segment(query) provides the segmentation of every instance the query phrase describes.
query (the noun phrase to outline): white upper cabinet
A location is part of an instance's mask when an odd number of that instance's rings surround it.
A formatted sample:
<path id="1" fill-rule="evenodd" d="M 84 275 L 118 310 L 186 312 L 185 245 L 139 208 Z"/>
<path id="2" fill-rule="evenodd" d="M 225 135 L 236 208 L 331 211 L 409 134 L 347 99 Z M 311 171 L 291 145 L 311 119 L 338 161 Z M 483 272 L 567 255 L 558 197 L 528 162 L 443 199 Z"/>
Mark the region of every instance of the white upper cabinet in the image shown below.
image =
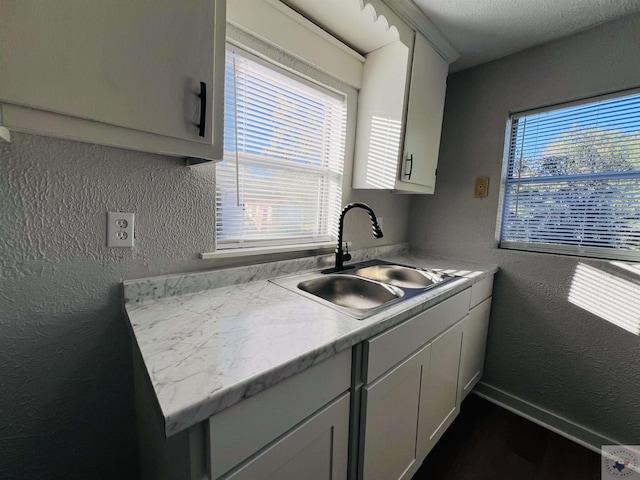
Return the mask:
<path id="1" fill-rule="evenodd" d="M 405 129 L 404 150 L 400 179 L 394 187 L 398 190 L 419 193 L 434 193 L 442 125 L 448 67 L 447 63 L 431 46 L 423 36 L 416 34 Z"/>
<path id="2" fill-rule="evenodd" d="M 398 40 L 366 55 L 366 60 L 363 71 L 363 83 L 359 94 L 355 145 L 353 188 L 386 189 L 395 189 L 395 180 L 398 167 L 398 155 L 401 147 L 403 110 L 409 49 Z"/>
<path id="3" fill-rule="evenodd" d="M 229 23 L 254 32 L 315 65 L 359 89 L 352 187 L 356 189 L 384 189 L 402 193 L 434 193 L 448 66 L 459 56 L 446 38 L 442 36 L 417 6 L 406 0 L 266 0 L 259 2 L 248 0 L 236 0 L 229 5 Z M 283 31 L 276 20 L 284 14 L 292 18 L 300 16 L 299 11 L 308 21 Z M 309 41 L 300 27 L 314 32 L 315 40 Z M 327 40 L 329 34 L 328 42 L 318 42 L 318 37 Z M 293 6 L 295 12 L 283 5 Z"/>
<path id="4" fill-rule="evenodd" d="M 10 129 L 179 156 L 220 159 L 222 150 L 222 102 L 224 65 L 225 2 L 220 0 L 155 0 L 151 2 L 112 0 L 106 2 L 5 0 L 0 7 L 0 99 L 2 105 L 2 123 Z M 201 87 L 206 89 L 206 98 L 201 93 Z"/>
<path id="5" fill-rule="evenodd" d="M 434 193 L 448 70 L 448 63 L 442 58 L 422 35 L 416 32 L 411 63 L 409 59 L 410 51 L 400 40 L 367 54 L 364 67 L 362 87 L 359 95 L 354 163 L 353 188 L 390 189 L 400 193 Z M 406 82 L 408 66 L 411 72 L 410 82 Z"/>

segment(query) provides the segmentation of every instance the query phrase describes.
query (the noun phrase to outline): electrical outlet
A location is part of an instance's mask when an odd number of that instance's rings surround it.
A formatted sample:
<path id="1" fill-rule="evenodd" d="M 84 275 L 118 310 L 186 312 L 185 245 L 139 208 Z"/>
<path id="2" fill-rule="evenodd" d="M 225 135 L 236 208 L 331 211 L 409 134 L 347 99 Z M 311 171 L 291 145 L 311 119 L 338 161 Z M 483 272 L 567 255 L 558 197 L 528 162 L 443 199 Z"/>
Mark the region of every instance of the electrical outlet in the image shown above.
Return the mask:
<path id="1" fill-rule="evenodd" d="M 134 213 L 114 212 L 107 212 L 107 247 L 119 247 L 130 248 L 134 246 Z"/>

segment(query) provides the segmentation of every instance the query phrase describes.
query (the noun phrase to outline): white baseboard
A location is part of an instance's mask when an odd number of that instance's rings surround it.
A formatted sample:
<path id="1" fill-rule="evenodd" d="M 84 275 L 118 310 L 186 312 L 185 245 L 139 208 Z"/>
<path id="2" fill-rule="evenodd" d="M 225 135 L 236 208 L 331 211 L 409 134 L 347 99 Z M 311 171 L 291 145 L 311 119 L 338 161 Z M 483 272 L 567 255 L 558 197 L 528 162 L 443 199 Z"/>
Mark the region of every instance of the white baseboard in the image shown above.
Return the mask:
<path id="1" fill-rule="evenodd" d="M 620 445 L 621 443 L 597 433 L 545 409 L 533 404 L 484 382 L 479 382 L 472 392 L 477 395 L 547 429 L 600 454 L 602 445 Z"/>

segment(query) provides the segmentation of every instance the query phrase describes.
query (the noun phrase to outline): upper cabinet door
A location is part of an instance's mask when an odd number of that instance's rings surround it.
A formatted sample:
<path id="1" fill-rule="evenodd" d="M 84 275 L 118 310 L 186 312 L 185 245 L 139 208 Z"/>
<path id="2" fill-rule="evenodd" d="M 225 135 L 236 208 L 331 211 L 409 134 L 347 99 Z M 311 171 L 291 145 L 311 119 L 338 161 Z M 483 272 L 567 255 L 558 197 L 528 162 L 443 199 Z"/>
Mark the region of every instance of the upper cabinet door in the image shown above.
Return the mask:
<path id="1" fill-rule="evenodd" d="M 376 50 L 367 55 L 364 67 L 362 87 L 359 93 L 354 162 L 353 188 L 387 189 L 402 193 L 434 193 L 448 71 L 448 63 L 439 55 L 422 35 L 416 33 L 411 66 L 411 73 L 408 96 L 406 92 L 409 49 L 402 42 L 397 41 Z"/>
<path id="2" fill-rule="evenodd" d="M 408 64 L 409 50 L 401 41 L 397 40 L 366 55 L 366 61 L 364 65 L 362 87 L 359 93 L 355 144 L 353 188 L 381 189 L 394 189 L 402 140 L 402 124 Z"/>
<path id="3" fill-rule="evenodd" d="M 400 175 L 401 183 L 396 187 L 400 190 L 413 190 L 410 185 L 402 185 L 404 182 L 427 188 L 421 193 L 433 193 L 435 189 L 436 172 L 438 159 L 448 70 L 448 64 L 431 46 L 423 36 L 416 34 L 406 124 L 403 161 L 403 167 Z"/>
<path id="4" fill-rule="evenodd" d="M 90 1 L 62 0 L 51 2 L 32 0 L 4 0 L 0 8 L 0 101 L 7 105 L 30 108 L 176 140 L 209 145 L 222 141 L 214 136 L 213 98 L 222 87 L 224 60 L 224 1 L 208 0 L 126 0 Z M 201 81 L 206 85 L 208 99 L 201 101 Z M 201 133 L 198 128 L 204 108 L 205 127 Z M 8 113 L 3 120 L 11 128 L 12 113 Z"/>

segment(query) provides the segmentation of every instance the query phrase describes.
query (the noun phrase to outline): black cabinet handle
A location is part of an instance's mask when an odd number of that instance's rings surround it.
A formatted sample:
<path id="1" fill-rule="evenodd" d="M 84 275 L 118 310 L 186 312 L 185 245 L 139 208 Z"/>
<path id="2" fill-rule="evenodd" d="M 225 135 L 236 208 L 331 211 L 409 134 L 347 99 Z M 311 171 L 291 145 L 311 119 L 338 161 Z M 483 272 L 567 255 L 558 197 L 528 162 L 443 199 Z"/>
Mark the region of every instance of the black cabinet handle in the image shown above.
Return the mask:
<path id="1" fill-rule="evenodd" d="M 200 118 L 198 126 L 199 130 L 199 136 L 204 138 L 205 134 L 206 118 L 207 96 L 207 88 L 205 82 L 200 82 L 200 94 L 198 95 L 200 99 Z"/>
<path id="2" fill-rule="evenodd" d="M 406 162 L 404 167 L 408 166 L 409 168 L 408 172 L 407 172 L 405 167 L 405 176 L 409 179 L 411 178 L 413 163 L 413 155 L 408 153 Z"/>

